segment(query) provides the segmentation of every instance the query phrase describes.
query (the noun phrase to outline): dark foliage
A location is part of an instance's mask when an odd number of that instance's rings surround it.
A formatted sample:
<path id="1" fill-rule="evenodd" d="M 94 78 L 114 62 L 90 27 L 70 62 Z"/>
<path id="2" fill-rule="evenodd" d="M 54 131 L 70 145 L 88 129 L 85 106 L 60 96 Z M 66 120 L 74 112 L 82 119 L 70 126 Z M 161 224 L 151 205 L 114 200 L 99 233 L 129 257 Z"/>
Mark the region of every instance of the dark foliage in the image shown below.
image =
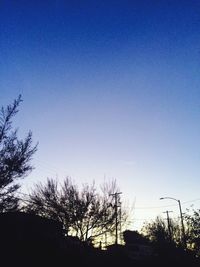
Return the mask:
<path id="1" fill-rule="evenodd" d="M 126 246 L 118 245 L 113 245 L 111 249 L 105 250 L 96 249 L 87 245 L 87 243 L 81 241 L 76 237 L 64 237 L 62 230 L 62 224 L 56 222 L 52 220 L 43 218 L 35 215 L 18 212 L 0 214 L 0 228 L 1 242 L 0 244 L 1 258 L 0 262 L 2 266 L 11 267 L 11 266 L 20 267 L 28 266 L 51 267 L 56 266 L 60 267 L 64 266 L 85 267 L 102 266 L 107 267 L 114 266 L 118 267 L 123 266 L 129 267 L 133 266 L 138 267 L 161 267 L 178 266 L 187 267 L 185 266 L 195 267 L 199 266 L 200 261 L 188 253 L 182 250 L 171 251 L 171 254 L 166 253 L 158 256 L 153 255 L 147 259 L 142 257 L 138 260 L 132 259 L 127 255 Z"/>
<path id="2" fill-rule="evenodd" d="M 185 216 L 186 226 L 186 238 L 188 247 L 193 253 L 199 257 L 200 257 L 200 209 L 196 210 L 192 210 L 192 214 L 188 209 L 188 212 Z"/>

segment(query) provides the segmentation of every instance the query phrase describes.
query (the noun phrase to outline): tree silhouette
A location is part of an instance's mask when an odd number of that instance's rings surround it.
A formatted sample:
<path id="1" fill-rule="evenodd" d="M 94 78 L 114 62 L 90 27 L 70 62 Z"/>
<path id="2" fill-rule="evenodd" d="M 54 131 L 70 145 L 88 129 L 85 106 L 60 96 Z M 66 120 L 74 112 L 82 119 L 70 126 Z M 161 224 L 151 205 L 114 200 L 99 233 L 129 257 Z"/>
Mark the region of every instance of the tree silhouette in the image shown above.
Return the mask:
<path id="1" fill-rule="evenodd" d="M 169 226 L 166 221 L 159 217 L 157 217 L 154 221 L 144 224 L 143 228 L 142 229 L 143 232 L 151 241 L 159 243 L 176 243 L 177 245 L 181 244 L 181 230 L 179 225 L 177 221 L 171 219 L 170 222 L 170 233 L 169 230 Z"/>
<path id="2" fill-rule="evenodd" d="M 144 225 L 143 229 L 142 229 L 144 233 L 150 240 L 154 242 L 163 243 L 167 242 L 169 238 L 168 229 L 165 221 L 159 217 L 158 216 L 155 220 L 155 221 L 150 222 Z"/>
<path id="3" fill-rule="evenodd" d="M 24 140 L 20 140 L 17 135 L 17 129 L 13 129 L 12 125 L 12 121 L 13 117 L 17 114 L 19 105 L 22 100 L 20 95 L 12 104 L 7 106 L 6 108 L 2 107 L 0 111 L 0 212 L 16 210 L 18 206 L 18 200 L 15 194 L 20 186 L 17 180 L 26 176 L 33 168 L 30 164 L 31 157 L 35 152 L 37 146 L 32 146 L 32 134 L 30 131 L 27 135 Z"/>
<path id="4" fill-rule="evenodd" d="M 176 256 L 181 257 L 182 253 L 184 253 L 184 250 L 182 246 L 181 237 L 181 230 L 179 225 L 177 221 L 173 220 L 170 220 L 170 233 L 169 230 L 169 226 L 166 221 L 161 218 L 162 217 L 158 217 L 153 221 L 146 224 L 145 224 L 142 230 L 144 234 L 151 242 L 155 249 L 156 253 L 161 257 L 167 257 L 172 259 L 172 258 Z"/>
<path id="5" fill-rule="evenodd" d="M 91 242 L 93 240 L 105 234 L 112 235 L 115 229 L 115 218 L 114 203 L 113 199 L 110 195 L 116 190 L 116 183 L 106 184 L 102 185 L 102 194 L 98 193 L 94 184 L 90 186 L 86 184 L 82 186 L 80 191 L 76 184 L 73 184 L 70 178 L 65 178 L 63 185 L 59 186 L 56 180 L 51 179 L 47 179 L 46 184 L 37 184 L 30 195 L 28 201 L 29 203 L 26 207 L 27 212 L 31 212 L 49 218 L 57 220 L 63 223 L 67 235 L 76 235 L 83 241 Z M 128 216 L 126 211 L 124 209 L 121 214 L 122 221 L 125 222 Z"/>
<path id="6" fill-rule="evenodd" d="M 191 215 L 188 209 L 188 213 L 185 215 L 186 227 L 186 234 L 187 244 L 188 248 L 194 252 L 198 258 L 200 255 L 200 209 L 196 210 L 193 210 Z"/>

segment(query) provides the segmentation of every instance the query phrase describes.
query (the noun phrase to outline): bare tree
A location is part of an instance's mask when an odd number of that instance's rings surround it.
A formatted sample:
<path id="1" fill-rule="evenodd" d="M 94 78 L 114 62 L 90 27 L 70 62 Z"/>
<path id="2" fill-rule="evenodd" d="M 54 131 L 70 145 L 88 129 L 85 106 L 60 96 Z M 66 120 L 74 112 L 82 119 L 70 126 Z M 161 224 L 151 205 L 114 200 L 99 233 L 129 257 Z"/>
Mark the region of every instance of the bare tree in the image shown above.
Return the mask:
<path id="1" fill-rule="evenodd" d="M 13 104 L 7 106 L 6 108 L 2 107 L 0 111 L 0 212 L 10 211 L 17 209 L 18 205 L 18 200 L 15 195 L 16 192 L 20 186 L 16 181 L 20 178 L 24 178 L 33 168 L 30 163 L 32 157 L 36 150 L 37 146 L 32 146 L 32 134 L 30 131 L 24 140 L 20 140 L 17 135 L 17 130 L 12 128 L 12 121 L 13 117 L 17 114 L 19 105 L 22 100 L 20 95 L 18 99 L 14 100 Z"/>
<path id="2" fill-rule="evenodd" d="M 104 184 L 101 189 L 101 193 L 98 193 L 94 183 L 90 186 L 86 184 L 82 186 L 81 190 L 74 184 L 72 182 L 70 178 L 66 178 L 63 184 L 58 188 L 57 180 L 47 179 L 47 183 L 44 185 L 40 184 L 36 185 L 29 197 L 29 203 L 26 208 L 28 212 L 33 212 L 42 216 L 55 219 L 63 223 L 67 235 L 76 235 L 82 240 L 88 242 L 92 240 L 94 241 L 98 238 L 106 233 L 112 235 L 115 228 L 115 220 L 114 201 L 110 194 L 116 191 L 116 183 Z M 128 217 L 126 212 L 122 211 L 124 221 Z"/>

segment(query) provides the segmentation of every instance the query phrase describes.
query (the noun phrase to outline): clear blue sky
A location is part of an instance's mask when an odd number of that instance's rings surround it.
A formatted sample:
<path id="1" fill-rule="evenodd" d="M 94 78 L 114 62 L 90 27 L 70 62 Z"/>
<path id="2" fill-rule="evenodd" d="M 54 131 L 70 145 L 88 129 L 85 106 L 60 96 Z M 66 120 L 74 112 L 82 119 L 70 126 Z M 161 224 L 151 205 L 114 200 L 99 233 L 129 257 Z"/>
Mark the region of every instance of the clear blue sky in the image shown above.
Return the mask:
<path id="1" fill-rule="evenodd" d="M 71 176 L 79 185 L 95 180 L 97 184 L 115 177 L 123 194 L 123 199 L 135 205 L 132 228 L 137 228 L 143 219 L 152 218 L 157 215 L 165 216 L 162 212 L 170 209 L 174 211 L 173 216 L 178 214 L 177 202 L 164 200 L 160 202 L 159 197 L 168 196 L 179 199 L 184 203 L 183 210 L 191 204 L 199 208 L 200 201 L 191 202 L 191 200 L 200 198 L 200 68 L 200 2 L 191 0 L 185 1 L 168 0 L 108 1 L 12 1 L 0 2 L 0 105 L 9 104 L 21 93 L 24 100 L 15 121 L 21 138 L 30 128 L 33 132 L 33 139 L 40 142 L 33 161 L 36 169 L 23 182 L 23 190 L 28 190 L 37 181 L 45 181 L 47 177 L 57 177 L 60 181 L 67 176 Z"/>

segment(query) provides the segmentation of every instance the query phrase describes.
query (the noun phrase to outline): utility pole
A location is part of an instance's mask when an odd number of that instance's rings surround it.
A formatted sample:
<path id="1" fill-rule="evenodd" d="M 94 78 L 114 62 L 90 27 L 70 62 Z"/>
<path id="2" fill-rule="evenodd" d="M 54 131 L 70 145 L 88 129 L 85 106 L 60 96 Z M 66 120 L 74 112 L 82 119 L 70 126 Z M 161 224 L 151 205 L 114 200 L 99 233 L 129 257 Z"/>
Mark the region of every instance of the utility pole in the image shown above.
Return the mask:
<path id="1" fill-rule="evenodd" d="M 118 209 L 119 205 L 118 207 L 119 201 L 119 195 L 123 193 L 121 192 L 117 192 L 113 194 L 109 194 L 114 197 L 115 201 L 114 207 L 115 211 L 115 243 L 117 246 L 118 242 L 118 222 L 119 224 L 118 219 Z"/>
<path id="2" fill-rule="evenodd" d="M 122 224 L 121 223 L 122 219 L 122 215 L 121 202 L 119 202 L 119 220 L 120 228 L 119 226 L 120 238 L 120 244 L 122 244 Z"/>
<path id="3" fill-rule="evenodd" d="M 172 240 L 172 236 L 171 227 L 169 215 L 169 212 L 173 212 L 171 211 L 165 211 L 167 212 L 163 212 L 167 214 L 167 217 L 168 229 L 170 241 Z"/>
<path id="4" fill-rule="evenodd" d="M 182 230 L 182 235 L 181 237 L 183 246 L 185 247 L 183 248 L 187 248 L 187 244 L 186 239 L 185 231 L 183 219 L 183 215 L 181 205 L 181 203 L 179 199 L 176 199 L 172 197 L 161 197 L 160 200 L 167 199 L 171 199 L 177 201 L 179 206 L 180 215 Z"/>

